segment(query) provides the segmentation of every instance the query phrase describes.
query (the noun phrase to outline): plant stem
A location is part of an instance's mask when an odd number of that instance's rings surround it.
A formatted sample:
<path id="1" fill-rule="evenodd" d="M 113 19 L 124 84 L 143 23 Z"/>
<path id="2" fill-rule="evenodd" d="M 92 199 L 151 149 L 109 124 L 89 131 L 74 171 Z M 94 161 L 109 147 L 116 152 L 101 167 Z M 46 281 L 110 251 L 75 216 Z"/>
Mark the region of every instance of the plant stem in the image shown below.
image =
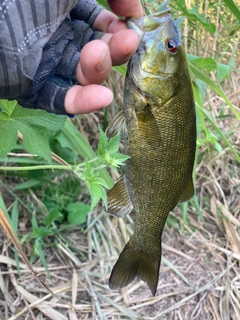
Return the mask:
<path id="1" fill-rule="evenodd" d="M 71 166 L 55 165 L 41 165 L 37 166 L 33 166 L 17 167 L 4 167 L 0 166 L 0 170 L 5 171 L 22 171 L 39 170 L 50 169 L 67 170 L 74 170 Z"/>

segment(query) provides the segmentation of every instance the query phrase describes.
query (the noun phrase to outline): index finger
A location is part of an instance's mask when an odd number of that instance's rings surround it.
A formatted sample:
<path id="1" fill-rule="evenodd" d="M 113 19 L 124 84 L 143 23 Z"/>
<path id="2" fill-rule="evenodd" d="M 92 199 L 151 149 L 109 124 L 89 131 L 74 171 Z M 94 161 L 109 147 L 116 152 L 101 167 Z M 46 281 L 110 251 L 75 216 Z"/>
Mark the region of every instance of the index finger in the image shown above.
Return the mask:
<path id="1" fill-rule="evenodd" d="M 143 9 L 140 0 L 130 0 L 132 1 L 126 0 L 108 0 L 108 2 L 109 6 L 114 13 L 121 16 L 128 17 L 132 17 L 139 18 L 143 16 Z"/>

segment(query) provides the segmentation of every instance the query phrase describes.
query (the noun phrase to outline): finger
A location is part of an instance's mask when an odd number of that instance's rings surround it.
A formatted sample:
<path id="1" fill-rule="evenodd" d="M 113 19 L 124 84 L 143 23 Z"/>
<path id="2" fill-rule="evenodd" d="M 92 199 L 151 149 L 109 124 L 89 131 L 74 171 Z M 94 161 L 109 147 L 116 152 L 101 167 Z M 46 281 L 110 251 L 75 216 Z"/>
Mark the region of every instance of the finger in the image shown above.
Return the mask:
<path id="1" fill-rule="evenodd" d="M 114 34 L 110 37 L 109 38 L 109 34 L 105 34 L 102 38 L 102 40 L 107 42 L 108 44 L 113 65 L 120 65 L 128 61 L 131 56 L 136 52 L 139 42 L 140 39 L 138 34 L 135 31 L 131 30 L 123 30 Z"/>
<path id="2" fill-rule="evenodd" d="M 118 32 L 118 31 L 127 29 L 125 21 L 121 20 L 123 19 L 118 19 L 113 13 L 107 10 L 102 10 L 97 17 L 94 22 L 93 26 L 95 29 L 103 32 L 114 33 Z"/>
<path id="3" fill-rule="evenodd" d="M 86 44 L 82 49 L 80 57 L 80 61 L 77 67 L 76 73 L 78 81 L 81 85 L 93 84 L 99 84 L 103 82 L 108 76 L 111 70 L 112 64 L 111 58 L 108 46 L 104 41 L 100 40 L 95 40 Z"/>
<path id="4" fill-rule="evenodd" d="M 132 17 L 139 18 L 143 16 L 143 9 L 141 5 L 140 0 L 130 0 L 132 1 L 126 0 L 120 0 L 122 1 L 116 0 L 108 0 L 108 2 L 109 6 L 114 13 L 118 15 L 128 17 Z"/>
<path id="5" fill-rule="evenodd" d="M 104 9 L 99 13 L 94 22 L 93 27 L 98 30 L 104 32 L 106 32 L 110 24 L 116 19 L 117 19 L 116 15 L 109 11 Z"/>
<path id="6" fill-rule="evenodd" d="M 89 113 L 95 111 L 108 105 L 112 102 L 113 98 L 113 94 L 110 89 L 99 85 L 92 84 L 84 87 L 76 85 L 69 89 L 66 95 L 65 100 L 65 109 L 68 114 L 76 114 Z"/>

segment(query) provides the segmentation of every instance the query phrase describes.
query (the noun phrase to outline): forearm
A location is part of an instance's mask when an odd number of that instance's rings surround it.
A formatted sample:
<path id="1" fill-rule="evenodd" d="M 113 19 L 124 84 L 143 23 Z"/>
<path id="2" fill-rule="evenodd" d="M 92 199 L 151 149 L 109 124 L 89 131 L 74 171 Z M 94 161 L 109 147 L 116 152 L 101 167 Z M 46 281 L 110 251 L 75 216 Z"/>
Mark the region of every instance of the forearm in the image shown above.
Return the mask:
<path id="1" fill-rule="evenodd" d="M 20 1 L 18 0 L 10 2 L 0 0 L 0 10 L 2 14 L 0 16 L 0 98 L 14 99 L 21 95 L 29 89 L 41 59 L 42 55 L 42 49 L 52 36 L 62 22 L 67 16 L 71 10 L 78 2 L 78 0 L 28 0 Z"/>

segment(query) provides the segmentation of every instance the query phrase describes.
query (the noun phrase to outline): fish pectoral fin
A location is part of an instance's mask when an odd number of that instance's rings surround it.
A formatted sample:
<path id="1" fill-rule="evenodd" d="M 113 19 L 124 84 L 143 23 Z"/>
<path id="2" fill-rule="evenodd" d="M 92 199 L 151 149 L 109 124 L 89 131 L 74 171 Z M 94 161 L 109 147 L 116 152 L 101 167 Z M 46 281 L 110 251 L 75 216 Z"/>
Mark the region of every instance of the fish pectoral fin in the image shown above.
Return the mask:
<path id="1" fill-rule="evenodd" d="M 192 177 L 189 180 L 187 185 L 183 192 L 181 197 L 179 201 L 180 202 L 184 202 L 189 200 L 194 194 L 194 189 Z"/>
<path id="2" fill-rule="evenodd" d="M 130 283 L 137 277 L 146 282 L 151 291 L 154 297 L 156 292 L 158 281 L 161 256 L 155 257 L 148 253 L 149 252 L 136 251 L 131 244 L 131 239 L 126 245 L 120 255 L 116 263 L 113 268 L 109 281 L 109 287 L 112 289 L 121 288 L 126 286 Z"/>
<path id="3" fill-rule="evenodd" d="M 108 200 L 108 212 L 119 217 L 122 217 L 131 212 L 133 208 L 125 183 L 125 179 L 123 176 L 113 187 L 113 188 L 109 190 L 107 194 Z"/>
<path id="4" fill-rule="evenodd" d="M 118 134 L 119 130 L 121 133 L 121 137 L 124 138 L 127 136 L 127 131 L 125 117 L 122 109 L 110 122 L 107 128 L 106 132 L 106 136 L 109 138 L 111 138 Z"/>

